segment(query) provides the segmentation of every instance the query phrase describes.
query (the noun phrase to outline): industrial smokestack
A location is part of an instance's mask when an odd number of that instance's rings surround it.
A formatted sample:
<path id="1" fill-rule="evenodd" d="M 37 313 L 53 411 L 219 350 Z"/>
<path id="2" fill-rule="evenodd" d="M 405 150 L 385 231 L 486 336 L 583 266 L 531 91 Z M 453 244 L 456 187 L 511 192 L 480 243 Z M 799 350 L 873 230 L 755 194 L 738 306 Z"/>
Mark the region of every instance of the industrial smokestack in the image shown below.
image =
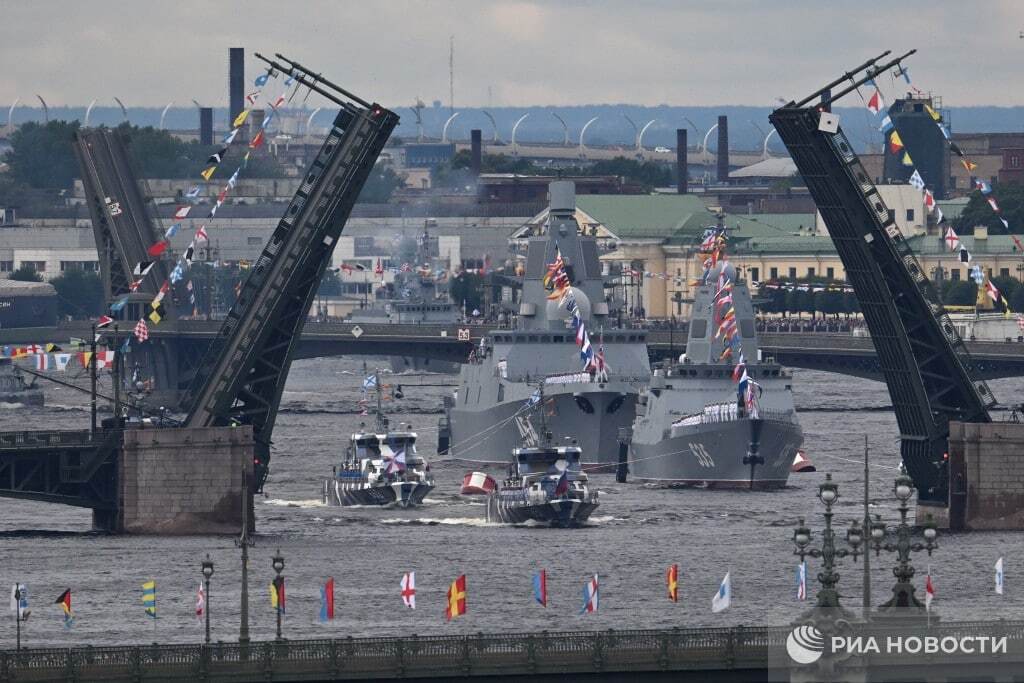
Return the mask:
<path id="1" fill-rule="evenodd" d="M 677 194 L 686 194 L 688 181 L 687 134 L 687 130 L 684 128 L 677 130 L 676 168 L 678 177 L 677 182 Z"/>
<path id="2" fill-rule="evenodd" d="M 727 184 L 729 181 L 729 149 L 728 126 L 727 117 L 723 115 L 718 117 L 718 123 L 717 134 L 718 138 L 717 155 L 717 176 L 718 182 Z"/>
<path id="3" fill-rule="evenodd" d="M 482 166 L 482 138 L 480 129 L 471 129 L 471 170 L 474 177 L 479 177 Z"/>
<path id="4" fill-rule="evenodd" d="M 244 48 L 238 47 L 229 49 L 229 96 L 230 114 L 229 126 L 244 108 Z"/>
<path id="5" fill-rule="evenodd" d="M 213 145 L 213 111 L 212 107 L 203 107 L 199 109 L 199 141 L 201 145 Z"/>

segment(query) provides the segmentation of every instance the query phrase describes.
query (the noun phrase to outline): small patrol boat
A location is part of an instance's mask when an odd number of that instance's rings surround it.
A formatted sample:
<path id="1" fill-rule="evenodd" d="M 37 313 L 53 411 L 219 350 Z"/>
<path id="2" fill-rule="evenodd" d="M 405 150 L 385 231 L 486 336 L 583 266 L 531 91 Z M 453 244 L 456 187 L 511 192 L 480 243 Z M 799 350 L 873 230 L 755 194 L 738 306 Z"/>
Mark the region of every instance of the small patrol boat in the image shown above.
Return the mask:
<path id="1" fill-rule="evenodd" d="M 406 429 L 390 430 L 388 420 L 381 409 L 382 393 L 381 383 L 376 373 L 365 381 L 364 385 L 377 389 L 376 425 L 374 430 L 363 429 L 351 435 L 344 462 L 334 468 L 333 477 L 322 482 L 322 502 L 330 506 L 373 505 L 394 505 L 403 508 L 418 506 L 434 487 L 434 480 L 428 464 L 416 451 L 417 432 Z"/>
<path id="2" fill-rule="evenodd" d="M 587 475 L 581 467 L 582 451 L 575 443 L 568 446 L 555 446 L 545 423 L 542 427 L 542 443 L 515 448 L 508 476 L 500 486 L 488 495 L 486 506 L 486 519 L 491 522 L 519 524 L 531 520 L 557 527 L 574 527 L 584 523 L 598 506 L 598 492 L 589 488 Z M 541 390 L 537 402 L 543 419 L 546 408 Z"/>

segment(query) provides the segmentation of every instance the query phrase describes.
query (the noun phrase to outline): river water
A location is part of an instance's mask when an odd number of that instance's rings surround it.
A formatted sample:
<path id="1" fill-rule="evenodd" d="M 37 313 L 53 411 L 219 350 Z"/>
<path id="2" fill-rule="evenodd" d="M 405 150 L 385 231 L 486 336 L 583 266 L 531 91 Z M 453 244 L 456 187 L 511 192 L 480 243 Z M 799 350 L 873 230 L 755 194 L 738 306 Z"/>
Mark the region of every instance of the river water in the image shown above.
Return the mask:
<path id="1" fill-rule="evenodd" d="M 271 558 L 279 548 L 286 560 L 287 605 L 283 632 L 290 638 L 551 630 L 784 624 L 811 604 L 797 602 L 791 529 L 801 516 L 817 531 L 822 523 L 816 489 L 829 470 L 840 487 L 836 520 L 843 527 L 861 515 L 864 434 L 873 454 L 871 508 L 892 523 L 897 517 L 891 492 L 898 456 L 897 430 L 884 384 L 798 369 L 793 385 L 808 452 L 820 471 L 793 475 L 786 490 L 775 492 L 672 490 L 616 483 L 612 475 L 592 475 L 602 502 L 587 528 L 567 530 L 495 525 L 482 521 L 483 504 L 458 495 L 464 466 L 433 460 L 438 486 L 421 509 L 327 508 L 319 503 L 319 483 L 342 453 L 350 433 L 363 419 L 356 414 L 363 360 L 331 358 L 295 362 L 275 429 L 275 451 L 265 497 L 256 499 L 257 535 L 250 556 L 250 625 L 253 639 L 273 638 L 276 616 L 270 605 Z M 29 587 L 32 616 L 24 625 L 24 641 L 32 646 L 200 641 L 204 630 L 194 615 L 201 560 L 208 552 L 215 564 L 210 600 L 214 641 L 238 638 L 241 559 L 232 537 L 115 536 L 93 533 L 89 510 L 0 498 L 0 585 L 22 581 Z M 936 594 L 934 607 L 943 619 L 1020 618 L 1024 613 L 1024 571 L 1020 570 L 1022 533 L 989 532 L 941 536 L 934 557 L 915 553 L 919 595 L 923 599 L 923 572 L 930 563 Z M 452 387 L 414 386 L 455 381 L 439 374 L 395 377 L 407 397 L 390 405 L 393 423 L 407 420 L 420 433 L 420 453 L 433 456 L 442 395 Z M 2 407 L 0 430 L 82 428 L 88 424 L 86 402 L 73 391 L 47 387 L 47 408 Z M 464 572 L 468 579 L 468 614 L 447 624 L 443 618 L 447 584 Z M 840 565 L 843 605 L 855 609 L 861 605 L 862 566 L 846 558 Z M 871 565 L 874 605 L 889 598 L 893 557 L 885 553 Z M 600 577 L 600 611 L 580 615 L 583 580 L 595 573 Z M 335 620 L 318 622 L 319 588 L 327 577 L 335 578 Z M 731 572 L 734 601 L 728 611 L 712 614 L 710 601 L 726 571 Z M 403 607 L 398 584 L 405 571 L 417 572 L 417 610 Z M 547 569 L 550 604 L 544 609 L 531 598 L 532 573 Z M 147 617 L 141 603 L 141 582 L 157 580 L 158 619 Z M 1018 379 L 992 382 L 993 393 L 1006 405 L 1021 400 Z M 671 562 L 680 564 L 679 603 L 667 601 L 664 574 Z M 56 597 L 71 587 L 76 621 L 65 630 Z M 1005 557 L 1006 594 L 994 594 L 994 562 Z M 0 629 L 0 648 L 14 647 L 14 623 Z M 815 594 L 818 562 L 809 559 L 809 594 Z"/>

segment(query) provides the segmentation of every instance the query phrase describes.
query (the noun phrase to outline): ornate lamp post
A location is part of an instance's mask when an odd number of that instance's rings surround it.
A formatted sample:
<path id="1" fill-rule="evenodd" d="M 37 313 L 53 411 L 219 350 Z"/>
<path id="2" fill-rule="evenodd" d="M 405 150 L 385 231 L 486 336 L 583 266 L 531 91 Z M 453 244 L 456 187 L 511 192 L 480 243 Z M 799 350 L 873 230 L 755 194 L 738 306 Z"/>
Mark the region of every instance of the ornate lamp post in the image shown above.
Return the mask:
<path id="1" fill-rule="evenodd" d="M 900 524 L 893 528 L 896 543 L 884 542 L 889 530 L 877 514 L 870 530 L 872 544 L 877 557 L 883 549 L 897 554 L 897 563 L 892 572 L 898 581 L 893 588 L 893 597 L 879 608 L 880 613 L 893 615 L 903 608 L 918 612 L 923 611 L 926 606 L 915 598 L 915 589 L 911 582 L 916 571 L 910 561 L 912 552 L 927 551 L 929 557 L 938 546 L 936 542 L 937 532 L 932 515 L 928 515 L 924 524 L 923 536 L 926 543 L 912 543 L 912 528 L 907 524 L 908 502 L 915 490 L 912 479 L 907 475 L 905 468 L 901 465 L 900 472 L 895 481 L 893 492 L 899 502 Z"/>
<path id="2" fill-rule="evenodd" d="M 826 610 L 841 611 L 838 593 L 836 589 L 840 576 L 835 567 L 835 559 L 851 556 L 856 560 L 860 553 L 859 549 L 864 539 L 862 528 L 859 521 L 855 520 L 847 531 L 846 539 L 851 549 L 840 549 L 835 547 L 835 533 L 832 527 L 833 507 L 839 496 L 837 485 L 831 480 L 831 474 L 826 474 L 826 480 L 819 487 L 818 498 L 825 506 L 825 526 L 820 550 L 816 548 L 808 548 L 812 540 L 812 531 L 806 527 L 802 518 L 798 527 L 794 530 L 793 539 L 796 548 L 794 552 L 803 562 L 806 556 L 823 559 L 823 567 L 817 578 L 822 586 L 817 595 L 817 607 Z"/>
<path id="3" fill-rule="evenodd" d="M 205 605 L 205 643 L 209 646 L 210 640 L 210 580 L 214 572 L 214 565 L 208 553 L 202 562 L 201 566 L 204 579 Z"/>
<path id="4" fill-rule="evenodd" d="M 277 597 L 276 606 L 276 641 L 282 641 L 282 602 L 281 597 L 282 593 L 281 588 L 283 581 L 282 572 L 285 565 L 285 561 L 279 549 L 276 554 L 272 559 L 272 565 L 276 575 L 274 582 L 275 589 Z"/>

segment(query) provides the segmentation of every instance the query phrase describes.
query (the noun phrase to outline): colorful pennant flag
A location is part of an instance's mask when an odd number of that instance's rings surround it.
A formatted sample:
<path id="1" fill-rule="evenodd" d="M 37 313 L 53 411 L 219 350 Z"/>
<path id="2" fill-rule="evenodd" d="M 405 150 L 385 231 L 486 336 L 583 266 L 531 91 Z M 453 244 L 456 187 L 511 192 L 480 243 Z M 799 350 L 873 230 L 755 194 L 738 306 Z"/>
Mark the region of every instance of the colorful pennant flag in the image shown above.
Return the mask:
<path id="1" fill-rule="evenodd" d="M 673 564 L 668 568 L 666 576 L 668 599 L 674 603 L 678 601 L 678 564 Z"/>
<path id="2" fill-rule="evenodd" d="M 1003 595 L 1004 591 L 1004 582 L 1003 559 L 1001 556 L 995 564 L 995 592 L 1000 595 Z"/>
<path id="3" fill-rule="evenodd" d="M 334 578 L 329 578 L 321 589 L 321 602 L 319 618 L 322 623 L 334 619 Z"/>
<path id="4" fill-rule="evenodd" d="M 151 580 L 142 584 L 142 601 L 146 614 L 153 618 L 157 618 L 156 591 L 156 580 Z"/>
<path id="5" fill-rule="evenodd" d="M 270 585 L 270 593 L 271 605 L 273 609 L 285 612 L 286 608 L 286 598 L 284 576 L 279 576 L 274 578 Z"/>
<path id="6" fill-rule="evenodd" d="M 173 216 L 176 220 L 181 220 L 187 217 L 192 207 L 191 205 L 183 205 L 178 207 Z"/>
<path id="7" fill-rule="evenodd" d="M 65 628 L 71 628 L 73 624 L 74 618 L 72 610 L 71 597 L 71 593 L 70 589 L 66 589 L 55 601 L 54 604 L 60 604 L 62 609 Z"/>
<path id="8" fill-rule="evenodd" d="M 467 610 L 467 586 L 466 577 L 464 574 L 459 576 L 456 580 L 452 582 L 447 591 L 447 601 L 445 615 L 447 622 L 451 620 L 465 614 Z"/>
<path id="9" fill-rule="evenodd" d="M 895 154 L 899 152 L 904 146 L 897 130 L 893 130 L 891 135 L 889 139 L 889 146 L 891 153 Z"/>
<path id="10" fill-rule="evenodd" d="M 543 607 L 547 607 L 547 595 L 546 574 L 546 570 L 542 569 L 533 575 L 533 587 L 534 597 L 537 603 Z"/>
<path id="11" fill-rule="evenodd" d="M 925 591 L 925 600 L 926 612 L 930 612 L 930 608 L 935 596 L 935 591 L 929 567 L 929 570 L 926 576 Z"/>
<path id="12" fill-rule="evenodd" d="M 807 572 L 806 561 L 802 561 L 797 568 L 797 599 L 800 601 L 805 601 L 807 594 Z"/>
<path id="13" fill-rule="evenodd" d="M 599 607 L 599 590 L 598 575 L 595 574 L 585 582 L 583 589 L 583 603 L 579 614 L 598 612 Z"/>
<path id="14" fill-rule="evenodd" d="M 197 595 L 195 609 L 195 615 L 198 619 L 203 616 L 206 605 L 206 597 L 203 582 L 200 580 Z"/>

